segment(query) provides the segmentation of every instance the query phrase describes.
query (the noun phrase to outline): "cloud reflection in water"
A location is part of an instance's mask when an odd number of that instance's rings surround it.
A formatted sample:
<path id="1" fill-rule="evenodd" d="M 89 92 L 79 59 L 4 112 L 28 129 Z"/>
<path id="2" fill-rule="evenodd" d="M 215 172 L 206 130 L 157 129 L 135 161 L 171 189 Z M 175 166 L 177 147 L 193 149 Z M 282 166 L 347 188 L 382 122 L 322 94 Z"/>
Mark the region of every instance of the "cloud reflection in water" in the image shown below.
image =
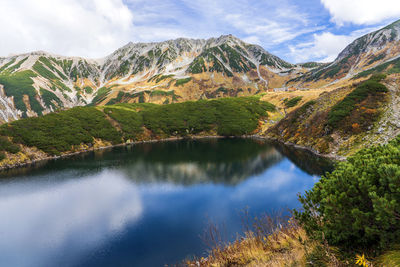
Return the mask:
<path id="1" fill-rule="evenodd" d="M 104 170 L 100 173 L 79 179 L 64 180 L 58 183 L 54 183 L 52 187 L 39 188 L 34 186 L 32 191 L 24 190 L 20 193 L 0 195 L 0 246 L 0 265 L 5 266 L 46 266 L 46 260 L 54 261 L 50 257 L 70 257 L 99 245 L 103 241 L 123 231 L 125 226 L 133 223 L 139 219 L 143 211 L 141 198 L 136 186 L 123 177 L 121 173 L 117 171 Z M 2 191 L 12 190 L 12 186 L 21 186 L 10 184 L 2 187 Z M 68 254 L 58 255 L 64 246 L 68 247 Z M 33 263 L 31 259 L 40 259 L 41 262 Z M 25 188 L 29 188 L 30 181 L 26 181 Z M 16 257 L 16 251 L 21 255 Z M 55 254 L 49 253 L 52 250 Z M 74 248 L 72 252 L 70 248 Z"/>

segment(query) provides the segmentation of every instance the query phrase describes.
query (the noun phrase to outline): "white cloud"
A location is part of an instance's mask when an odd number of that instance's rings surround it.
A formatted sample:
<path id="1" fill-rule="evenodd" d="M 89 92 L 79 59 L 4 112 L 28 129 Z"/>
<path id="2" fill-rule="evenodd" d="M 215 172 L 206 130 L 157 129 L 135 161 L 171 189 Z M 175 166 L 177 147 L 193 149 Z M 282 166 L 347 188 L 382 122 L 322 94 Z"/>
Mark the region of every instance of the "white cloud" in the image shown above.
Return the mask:
<path id="1" fill-rule="evenodd" d="M 261 42 L 258 36 L 254 35 L 249 36 L 241 39 L 243 40 L 243 41 L 247 43 L 261 45 Z"/>
<path id="2" fill-rule="evenodd" d="M 116 48 L 125 44 L 131 39 L 133 31 L 132 21 L 133 17 L 132 13 L 122 0 L 104 0 L 100 1 L 92 0 L 38 0 L 34 1 L 28 0 L 14 0 L 12 1 L 0 1 L 0 7 L 1 13 L 0 22 L 3 26 L 0 31 L 0 52 L 3 57 L 11 53 L 29 52 L 35 50 L 44 50 L 58 54 L 91 57 L 102 57 L 110 53 Z"/>
<path id="3" fill-rule="evenodd" d="M 289 61 L 315 59 L 330 60 L 353 39 L 361 34 L 354 32 L 347 36 L 343 34 L 336 35 L 331 33 L 314 33 L 326 29 L 327 23 L 315 17 L 315 10 L 291 0 L 265 1 L 243 0 L 239 1 L 227 0 L 179 0 L 35 0 L 18 0 L 8 1 L 2 0 L 0 4 L 0 23 L 5 26 L 0 29 L 0 56 L 37 50 L 43 50 L 57 54 L 72 56 L 81 56 L 94 58 L 106 56 L 130 41 L 137 42 L 163 41 L 180 37 L 199 38 L 208 38 L 231 33 L 247 42 L 261 45 L 268 50 L 275 51 L 279 57 L 286 54 Z M 363 24 L 374 23 L 400 15 L 400 5 L 395 2 L 400 0 L 382 0 L 378 3 L 370 0 L 355 0 L 351 1 L 339 0 L 320 0 L 332 15 L 332 20 L 339 25 L 348 22 Z M 308 40 L 305 44 L 293 44 L 297 39 Z M 287 43 L 291 43 L 289 53 Z M 324 7 L 318 5 L 318 11 Z"/>
<path id="4" fill-rule="evenodd" d="M 225 3 L 224 13 L 221 15 L 224 23 L 230 24 L 236 32 L 237 31 L 243 35 L 246 40 L 258 40 L 258 43 L 262 43 L 266 48 L 274 45 L 283 43 L 287 41 L 292 40 L 301 35 L 321 29 L 322 27 L 309 26 L 310 22 L 307 15 L 293 5 L 284 1 L 277 3 L 264 3 L 253 6 L 249 5 L 245 7 Z M 261 9 L 263 15 L 259 16 Z"/>
<path id="5" fill-rule="evenodd" d="M 311 59 L 316 59 L 323 62 L 328 62 L 332 61 L 337 57 L 338 53 L 342 50 L 352 41 L 353 41 L 354 37 L 350 36 L 340 35 L 336 35 L 329 32 L 325 32 L 320 34 L 313 34 L 313 42 L 305 43 L 293 46 L 289 46 L 290 53 L 296 62 L 305 62 Z"/>
<path id="6" fill-rule="evenodd" d="M 365 34 L 373 31 L 377 29 L 377 27 L 372 28 L 366 28 L 361 30 L 357 30 L 352 32 L 348 35 L 337 35 L 330 32 L 324 32 L 320 34 L 313 34 L 313 40 L 309 42 L 297 44 L 298 45 L 289 45 L 290 55 L 296 62 L 318 61 L 323 62 L 330 62 L 334 60 L 343 49 L 357 38 Z"/>
<path id="7" fill-rule="evenodd" d="M 59 256 L 59 251 L 63 251 L 63 256 L 68 258 L 70 262 L 77 260 L 74 256 L 84 253 L 102 244 L 102 242 L 119 234 L 129 225 L 134 225 L 141 217 L 143 213 L 143 205 L 139 189 L 127 179 L 122 173 L 111 170 L 105 170 L 101 172 L 77 179 L 63 179 L 52 181 L 45 179 L 40 183 L 29 180 L 18 183 L 3 184 L 0 189 L 0 227 L 1 231 L 0 248 L 1 253 L 0 260 L 8 266 L 50 266 L 47 261 Z M 20 251 L 24 251 L 24 257 L 15 257 L 15 247 Z M 71 249 L 67 251 L 62 250 L 67 245 Z M 27 240 L 34 240 L 34 246 L 31 242 Z"/>
<path id="8" fill-rule="evenodd" d="M 379 23 L 385 20 L 397 18 L 400 16 L 400 5 L 399 0 L 350 0 L 321 0 L 321 2 L 330 13 L 332 17 L 331 20 L 337 24 L 341 25 L 346 22 L 358 24 L 372 24 Z"/>

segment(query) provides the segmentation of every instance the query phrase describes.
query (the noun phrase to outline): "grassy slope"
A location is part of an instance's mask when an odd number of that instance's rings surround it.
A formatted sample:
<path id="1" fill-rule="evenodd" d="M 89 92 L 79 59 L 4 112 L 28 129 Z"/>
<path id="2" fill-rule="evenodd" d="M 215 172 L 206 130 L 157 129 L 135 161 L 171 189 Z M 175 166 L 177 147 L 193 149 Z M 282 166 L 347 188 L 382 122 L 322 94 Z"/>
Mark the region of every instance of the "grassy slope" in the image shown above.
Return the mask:
<path id="1" fill-rule="evenodd" d="M 76 151 L 85 150 L 92 147 L 118 144 L 126 142 L 175 137 L 183 137 L 197 135 L 214 135 L 237 136 L 253 133 L 259 127 L 259 119 L 268 116 L 266 111 L 272 111 L 276 108 L 271 104 L 261 101 L 256 97 L 246 97 L 242 98 L 229 98 L 214 100 L 202 100 L 194 102 L 186 102 L 166 105 L 146 104 L 120 104 L 103 107 L 78 107 L 68 110 L 37 117 L 23 119 L 2 125 L 0 129 L 0 136 L 4 142 L 4 148 L 0 147 L 0 153 L 5 154 L 0 164 L 4 166 L 19 162 L 18 155 L 26 161 L 26 156 L 35 159 L 35 153 L 40 155 L 40 157 L 66 154 Z M 9 147 L 17 147 L 17 150 Z"/>

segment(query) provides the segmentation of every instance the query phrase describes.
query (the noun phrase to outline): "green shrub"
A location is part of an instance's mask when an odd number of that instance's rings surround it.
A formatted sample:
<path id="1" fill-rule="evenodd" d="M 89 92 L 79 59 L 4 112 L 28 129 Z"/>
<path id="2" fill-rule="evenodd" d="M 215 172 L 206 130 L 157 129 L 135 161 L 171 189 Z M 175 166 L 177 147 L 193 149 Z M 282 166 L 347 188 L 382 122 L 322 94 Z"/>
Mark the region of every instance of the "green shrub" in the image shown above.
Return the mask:
<path id="1" fill-rule="evenodd" d="M 144 130 L 142 129 L 143 123 L 143 119 L 141 113 L 137 112 L 134 110 L 130 110 L 119 108 L 108 107 L 103 110 L 110 117 L 118 122 L 120 126 L 122 131 L 123 131 L 125 140 L 130 139 L 134 139 Z"/>
<path id="2" fill-rule="evenodd" d="M 14 154 L 19 152 L 20 150 L 19 146 L 14 144 L 7 139 L 9 138 L 2 136 L 0 136 L 0 151 L 7 151 Z"/>
<path id="3" fill-rule="evenodd" d="M 142 113 L 145 126 L 155 133 L 164 133 L 168 135 L 186 135 L 189 133 L 195 133 L 210 129 L 215 120 L 215 110 L 204 101 L 199 101 L 197 102 L 188 102 L 164 105 L 156 106 L 143 111 Z"/>
<path id="4" fill-rule="evenodd" d="M 341 101 L 334 105 L 328 115 L 328 120 L 327 124 L 334 129 L 338 128 L 339 124 L 342 120 L 350 115 L 353 110 L 357 107 L 356 105 L 360 103 L 364 100 L 369 96 L 376 96 L 382 93 L 388 92 L 386 86 L 380 83 L 375 80 L 369 80 L 364 82 L 358 86 Z"/>
<path id="5" fill-rule="evenodd" d="M 0 129 L 1 134 L 9 136 L 13 138 L 13 142 L 20 143 L 32 147 L 36 147 L 50 154 L 57 155 L 62 152 L 71 150 L 72 146 L 84 143 L 89 144 L 93 144 L 93 138 L 97 138 L 115 143 L 120 143 L 121 136 L 105 117 L 103 113 L 95 108 L 89 107 L 77 107 L 72 109 L 58 113 L 52 113 L 44 116 L 22 119 L 1 126 Z"/>
<path id="6" fill-rule="evenodd" d="M 194 102 L 189 101 L 187 102 L 157 106 L 148 109 L 143 111 L 144 125 L 155 133 L 164 133 L 168 135 L 185 135 L 189 133 L 194 134 L 203 131 L 207 131 L 216 126 L 219 135 L 238 135 L 249 134 L 257 128 L 258 124 L 258 119 L 262 116 L 267 116 L 266 111 L 271 111 L 275 109 L 274 105 L 260 101 L 255 97 L 245 97 L 241 98 L 223 98 L 215 100 L 202 100 Z"/>
<path id="7" fill-rule="evenodd" d="M 86 94 L 90 94 L 93 93 L 93 88 L 89 86 L 84 87 L 83 89 Z"/>
<path id="8" fill-rule="evenodd" d="M 156 83 L 160 83 L 159 82 L 165 79 L 169 79 L 174 77 L 174 74 L 169 74 L 171 75 L 160 75 L 160 76 L 156 78 Z"/>
<path id="9" fill-rule="evenodd" d="M 221 99 L 221 101 L 212 101 L 212 104 L 216 107 L 217 113 L 216 112 L 217 122 L 218 127 L 217 130 L 218 134 L 224 136 L 238 135 L 249 134 L 258 127 L 258 115 L 251 112 L 243 105 L 237 102 L 230 99 Z"/>
<path id="10" fill-rule="evenodd" d="M 296 96 L 298 97 L 294 97 L 290 99 L 285 99 L 284 102 L 286 108 L 290 108 L 295 106 L 301 101 L 302 97 L 303 96 Z"/>
<path id="11" fill-rule="evenodd" d="M 192 78 L 190 77 L 186 78 L 176 80 L 175 86 L 179 86 L 189 82 L 189 80 L 190 82 Z"/>
<path id="12" fill-rule="evenodd" d="M 387 75 L 382 73 L 376 73 L 378 74 L 373 74 L 369 79 L 369 80 L 373 80 L 374 81 L 379 82 L 383 80 L 387 77 Z"/>
<path id="13" fill-rule="evenodd" d="M 339 163 L 334 171 L 323 176 L 319 182 L 312 189 L 300 197 L 304 212 L 295 212 L 297 218 L 304 226 L 309 235 L 320 239 L 324 235 L 329 244 L 350 250 L 383 249 L 400 240 L 400 219 L 399 215 L 400 207 L 400 136 L 389 144 L 361 150 L 345 162 Z"/>
<path id="14" fill-rule="evenodd" d="M 94 107 L 77 107 L 64 111 L 48 114 L 44 116 L 22 119 L 0 126 L 0 135 L 5 136 L 4 142 L 0 144 L 0 150 L 14 151 L 8 141 L 8 137 L 12 138 L 13 143 L 25 145 L 31 147 L 36 147 L 49 154 L 57 155 L 70 150 L 75 146 L 82 144 L 93 144 L 95 138 L 111 142 L 113 144 L 121 143 L 121 138 L 128 139 L 136 139 L 141 132 L 144 126 L 155 134 L 165 136 L 183 136 L 216 129 L 219 135 L 233 136 L 249 134 L 257 128 L 259 118 L 267 115 L 267 111 L 272 111 L 276 108 L 270 103 L 260 101 L 258 97 L 241 97 L 239 98 L 223 98 L 216 100 L 204 100 L 164 105 L 159 105 L 147 103 L 136 103 L 132 104 L 122 103 L 105 107 L 103 112 Z M 111 119 L 117 122 L 121 133 L 110 123 Z M 47 101 L 52 99 L 51 93 Z M 42 94 L 47 94 L 45 89 Z"/>
<path id="15" fill-rule="evenodd" d="M 126 94 L 124 92 L 120 91 L 119 93 L 118 91 L 118 94 L 116 98 L 113 98 L 109 100 L 106 104 L 107 105 L 112 105 L 118 103 L 119 103 L 123 100 L 122 99 Z M 129 95 L 128 93 L 127 95 Z"/>

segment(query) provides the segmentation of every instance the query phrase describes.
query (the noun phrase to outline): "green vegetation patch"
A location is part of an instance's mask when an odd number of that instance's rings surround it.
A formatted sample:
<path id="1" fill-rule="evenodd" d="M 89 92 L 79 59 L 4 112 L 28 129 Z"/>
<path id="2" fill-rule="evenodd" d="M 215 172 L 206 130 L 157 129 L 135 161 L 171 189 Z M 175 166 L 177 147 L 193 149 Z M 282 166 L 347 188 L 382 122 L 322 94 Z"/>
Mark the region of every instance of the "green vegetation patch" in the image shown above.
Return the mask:
<path id="1" fill-rule="evenodd" d="M 398 247 L 397 250 L 391 250 L 386 252 L 378 258 L 377 262 L 378 266 L 400 266 L 400 250 Z"/>
<path id="2" fill-rule="evenodd" d="M 93 88 L 89 86 L 87 86 L 83 88 L 84 92 L 87 94 L 92 94 L 93 92 Z"/>
<path id="3" fill-rule="evenodd" d="M 42 98 L 44 102 L 47 107 L 53 107 L 53 109 L 54 111 L 59 108 L 63 107 L 63 103 L 62 102 L 53 92 L 40 88 L 40 93 Z"/>
<path id="4" fill-rule="evenodd" d="M 296 96 L 298 97 L 294 97 L 289 99 L 285 99 L 284 102 L 286 108 L 290 108 L 295 106 L 301 101 L 302 97 L 303 96 Z"/>
<path id="5" fill-rule="evenodd" d="M 14 101 L 15 107 L 23 112 L 23 116 L 27 116 L 26 115 L 27 108 L 23 100 L 23 96 L 27 95 L 29 99 L 30 105 L 33 111 L 40 115 L 42 114 L 43 108 L 40 104 L 36 99 L 37 93 L 33 86 L 33 82 L 32 78 L 37 76 L 35 73 L 29 70 L 26 70 L 8 75 L 2 74 L 0 76 L 0 82 L 4 87 L 5 94 L 9 97 L 13 97 Z"/>
<path id="6" fill-rule="evenodd" d="M 174 94 L 174 90 L 166 91 L 158 90 L 154 90 L 150 92 L 150 95 L 153 96 L 173 96 Z"/>
<path id="7" fill-rule="evenodd" d="M 27 57 L 21 60 L 16 64 L 7 69 L 7 72 L 11 73 L 20 68 L 23 63 L 29 58 Z"/>
<path id="8" fill-rule="evenodd" d="M 99 138 L 115 144 L 121 142 L 121 135 L 110 123 L 106 118 L 104 113 L 93 107 L 77 107 L 66 111 L 48 114 L 44 116 L 22 119 L 0 126 L 0 134 L 12 137 L 14 143 L 20 143 L 32 147 L 36 147 L 52 155 L 58 155 L 63 152 L 71 150 L 73 145 L 88 144 L 93 144 L 93 138 Z"/>
<path id="9" fill-rule="evenodd" d="M 0 73 L 2 72 L 10 66 L 15 63 L 16 59 L 17 58 L 14 58 L 0 68 Z"/>
<path id="10" fill-rule="evenodd" d="M 219 135 L 228 136 L 239 136 L 252 133 L 258 126 L 259 119 L 267 116 L 267 111 L 275 110 L 274 105 L 266 102 L 260 101 L 258 97 L 241 97 L 239 98 L 223 98 L 216 100 L 203 100 L 164 105 L 159 105 L 148 103 L 136 103 L 132 104 L 124 103 L 104 107 L 103 112 L 95 107 L 76 107 L 68 110 L 52 113 L 39 117 L 28 118 L 19 120 L 0 126 L 0 136 L 4 136 L 4 140 L 0 140 L 0 151 L 16 151 L 11 146 L 21 144 L 31 147 L 35 147 L 51 155 L 58 155 L 64 152 L 72 151 L 74 147 L 84 144 L 92 146 L 95 138 L 115 144 L 123 142 L 121 138 L 137 140 L 145 127 L 156 136 L 166 137 L 173 136 L 185 136 L 215 129 Z M 43 99 L 48 103 L 57 101 L 52 93 L 43 89 L 41 91 Z M 113 120 L 119 124 L 114 126 L 109 120 Z M 12 140 L 12 145 L 6 140 Z"/>
<path id="11" fill-rule="evenodd" d="M 40 75 L 45 78 L 49 80 L 54 80 L 58 79 L 56 75 L 45 67 L 43 64 L 38 61 L 32 66 L 33 70 L 37 72 Z"/>
<path id="12" fill-rule="evenodd" d="M 369 109 L 373 108 L 377 108 L 377 103 L 382 100 L 384 92 L 385 93 L 389 91 L 384 85 L 373 79 L 364 82 L 358 86 L 349 94 L 341 101 L 334 105 L 330 111 L 328 115 L 328 120 L 327 124 L 333 129 L 339 128 L 339 123 L 343 121 L 346 117 L 350 116 L 353 111 L 358 108 L 362 108 L 358 105 L 369 98 L 373 101 L 370 101 L 373 106 L 368 106 Z M 372 118 L 363 118 L 369 120 L 369 122 L 374 119 Z M 371 115 L 376 113 L 371 111 Z"/>
<path id="13" fill-rule="evenodd" d="M 225 73 L 229 77 L 233 77 L 233 73 L 225 67 L 222 62 L 231 64 L 230 62 L 232 59 L 232 66 L 236 71 L 236 68 L 241 71 L 245 68 L 248 69 L 248 65 L 242 59 L 239 53 L 234 49 L 228 46 L 222 45 L 219 47 L 215 47 L 209 48 L 204 51 L 196 58 L 194 60 L 190 65 L 188 69 L 190 73 L 201 73 L 207 71 L 206 65 L 205 67 L 205 62 L 208 62 L 209 67 L 208 71 L 210 72 L 217 71 L 215 72 Z M 225 56 L 224 51 L 228 55 L 229 59 Z"/>
<path id="14" fill-rule="evenodd" d="M 190 65 L 188 69 L 189 72 L 195 74 L 196 74 L 208 71 L 207 70 L 207 67 L 206 69 L 204 58 L 202 56 L 198 56 L 200 57 L 195 58 L 191 64 Z"/>
<path id="15" fill-rule="evenodd" d="M 352 78 L 352 79 L 356 79 L 369 76 L 369 75 L 383 72 L 389 74 L 400 73 L 400 58 L 396 58 L 398 59 L 395 59 L 379 65 L 375 67 L 365 71 L 361 72 Z"/>
<path id="16" fill-rule="evenodd" d="M 139 134 L 143 132 L 143 119 L 141 113 L 131 109 L 131 110 L 115 107 L 107 107 L 104 109 L 104 113 L 105 113 L 113 119 L 118 122 L 123 132 L 124 138 L 126 140 L 131 139 L 135 139 Z"/>
<path id="17" fill-rule="evenodd" d="M 176 80 L 175 85 L 176 86 L 180 86 L 186 83 L 187 83 L 192 80 L 192 77 L 186 77 L 188 78 L 184 78 Z"/>
<path id="18" fill-rule="evenodd" d="M 251 69 L 255 69 L 256 67 L 253 63 L 242 56 L 238 51 L 231 47 L 225 44 L 223 44 L 222 46 L 221 44 L 221 49 L 226 53 L 227 57 L 229 60 L 229 65 L 232 70 L 238 72 L 247 72 Z"/>
<path id="19" fill-rule="evenodd" d="M 8 138 L 4 136 L 0 136 L 0 151 L 6 151 L 14 154 L 20 151 L 20 150 L 19 146 L 10 142 Z"/>
<path id="20" fill-rule="evenodd" d="M 167 75 L 162 75 L 156 78 L 155 82 L 158 83 L 163 80 L 165 79 L 169 79 L 174 77 L 174 74 L 171 74 Z"/>
<path id="21" fill-rule="evenodd" d="M 320 66 L 324 64 L 325 63 L 313 62 L 308 62 L 299 64 L 301 66 L 305 68 L 315 68 Z"/>
<path id="22" fill-rule="evenodd" d="M 303 225 L 309 235 L 320 240 L 324 236 L 330 245 L 337 246 L 345 250 L 361 252 L 385 250 L 398 243 L 400 239 L 400 225 L 399 221 L 400 201 L 400 136 L 388 144 L 361 150 L 345 162 L 339 163 L 334 171 L 323 176 L 320 181 L 315 184 L 312 190 L 306 192 L 300 199 L 303 206 L 303 212 L 296 212 L 296 217 Z"/>
<path id="23" fill-rule="evenodd" d="M 52 64 L 51 61 L 52 61 L 57 64 L 61 63 L 59 62 L 57 62 L 57 60 L 51 57 L 50 56 L 50 60 L 47 58 L 43 56 L 42 56 L 40 57 L 39 58 L 40 63 L 41 62 L 51 70 L 54 72 L 56 72 L 60 78 L 64 79 L 62 80 L 67 80 L 67 77 Z"/>
<path id="24" fill-rule="evenodd" d="M 151 63 L 150 59 L 142 55 L 137 59 L 136 63 L 133 67 L 132 74 L 136 74 L 142 71 L 146 68 L 150 67 Z"/>
<path id="25" fill-rule="evenodd" d="M 384 53 L 383 53 L 379 55 L 374 57 L 370 60 L 368 61 L 367 65 L 370 65 L 377 61 L 381 60 L 381 59 L 385 58 L 386 54 Z"/>
<path id="26" fill-rule="evenodd" d="M 107 102 L 106 105 L 112 105 L 118 103 L 120 103 L 122 100 L 122 98 L 128 95 L 129 97 L 129 94 L 125 94 L 125 93 L 121 91 L 119 92 L 118 93 L 118 94 L 116 98 L 110 99 L 111 100 Z"/>
<path id="27" fill-rule="evenodd" d="M 127 75 L 130 69 L 131 63 L 129 60 L 125 60 L 124 63 L 123 61 L 119 67 L 118 71 L 115 73 L 114 73 L 113 77 L 119 76 L 123 76 Z"/>
<path id="28" fill-rule="evenodd" d="M 97 92 L 90 105 L 96 105 L 106 99 L 107 95 L 111 92 L 111 88 L 105 87 L 100 87 Z"/>
<path id="29" fill-rule="evenodd" d="M 207 131 L 216 126 L 218 134 L 227 136 L 249 134 L 257 128 L 259 116 L 267 116 L 266 111 L 275 110 L 274 106 L 266 102 L 262 102 L 258 99 L 254 97 L 249 97 L 245 98 L 229 98 L 214 100 L 201 100 L 194 102 L 187 102 L 172 104 L 156 106 L 143 111 L 143 118 L 146 127 L 155 133 L 163 133 L 169 135 L 183 135 L 199 133 L 203 131 Z"/>

